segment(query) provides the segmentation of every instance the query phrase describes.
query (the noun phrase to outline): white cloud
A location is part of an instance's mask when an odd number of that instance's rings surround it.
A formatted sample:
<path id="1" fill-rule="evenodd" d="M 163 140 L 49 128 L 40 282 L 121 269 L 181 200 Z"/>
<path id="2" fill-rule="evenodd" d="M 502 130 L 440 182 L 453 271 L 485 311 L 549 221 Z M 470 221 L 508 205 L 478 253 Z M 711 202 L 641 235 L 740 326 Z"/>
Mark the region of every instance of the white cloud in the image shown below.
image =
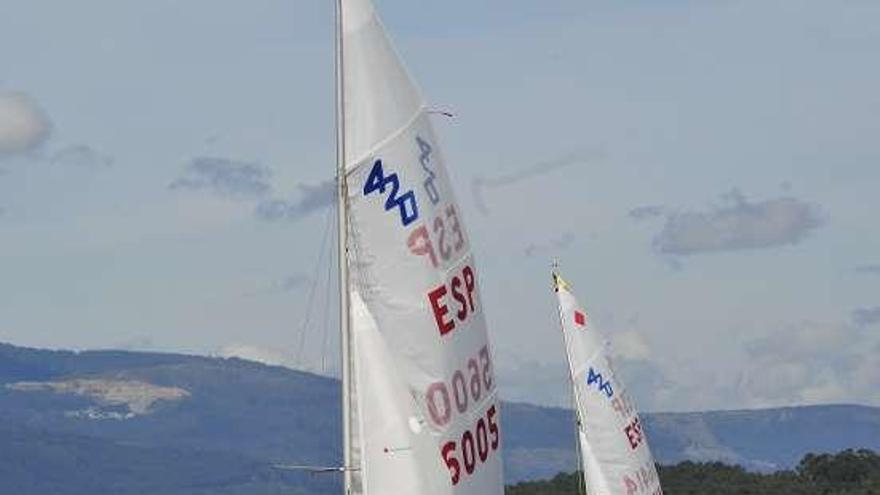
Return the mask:
<path id="1" fill-rule="evenodd" d="M 874 354 L 880 346 L 880 340 L 877 336 L 848 325 L 806 322 L 781 329 L 768 336 L 747 343 L 746 348 L 748 357 L 738 388 L 744 405 L 759 407 L 795 404 L 840 402 L 877 403 L 876 388 L 880 380 L 880 369 L 876 365 Z"/>
<path id="2" fill-rule="evenodd" d="M 880 264 L 868 264 L 864 265 L 857 266 L 855 270 L 859 273 L 873 275 L 880 275 Z"/>
<path id="3" fill-rule="evenodd" d="M 34 100 L 24 93 L 4 90 L 0 90 L 0 155 L 22 153 L 35 149 L 43 143 L 50 135 L 52 126 L 47 116 L 39 107 Z"/>
<path id="4" fill-rule="evenodd" d="M 662 216 L 665 210 L 664 206 L 650 205 L 644 205 L 631 209 L 628 214 L 633 220 L 642 220 Z"/>
<path id="5" fill-rule="evenodd" d="M 839 323 L 820 323 L 807 321 L 782 326 L 760 336 L 744 340 L 741 344 L 727 347 L 723 356 L 715 354 L 671 354 L 638 329 L 606 332 L 611 339 L 617 372 L 641 411 L 680 411 L 772 407 L 807 404 L 854 403 L 880 406 L 880 370 L 876 357 L 880 352 L 880 335 L 871 328 Z M 558 359 L 550 364 L 506 355 L 498 364 L 501 391 L 506 399 L 562 406 L 570 405 L 567 371 L 561 349 Z"/>
<path id="6" fill-rule="evenodd" d="M 785 197 L 755 202 L 751 202 L 736 189 L 722 196 L 722 205 L 703 211 L 665 212 L 666 221 L 662 230 L 653 241 L 654 249 L 660 254 L 685 256 L 701 253 L 764 248 L 796 244 L 802 241 L 813 231 L 821 226 L 824 221 L 817 206 L 791 197 Z"/>
<path id="7" fill-rule="evenodd" d="M 55 151 L 50 158 L 51 163 L 86 168 L 106 168 L 112 166 L 114 161 L 112 157 L 90 146 L 83 144 L 77 144 L 64 147 Z"/>
<path id="8" fill-rule="evenodd" d="M 613 348 L 615 353 L 619 358 L 627 360 L 649 360 L 651 351 L 648 343 L 645 339 L 642 334 L 634 331 L 624 331 L 626 332 L 615 333 L 613 337 Z"/>
<path id="9" fill-rule="evenodd" d="M 527 257 L 533 257 L 539 255 L 544 255 L 555 256 L 569 247 L 576 241 L 575 235 L 571 232 L 564 232 L 561 236 L 553 238 L 546 242 L 534 243 L 536 242 L 531 243 L 525 248 L 524 252 Z"/>
<path id="10" fill-rule="evenodd" d="M 184 174 L 169 185 L 170 189 L 177 190 L 208 191 L 218 196 L 242 199 L 261 197 L 271 191 L 271 186 L 268 181 L 272 172 L 267 168 L 257 163 L 244 162 L 217 157 L 195 157 L 186 165 Z"/>
<path id="11" fill-rule="evenodd" d="M 558 361 L 546 363 L 531 359 L 523 359 L 508 355 L 498 359 L 496 366 L 500 393 L 506 400 L 528 402 L 563 407 L 571 407 L 570 380 L 565 362 L 561 354 Z"/>
<path id="12" fill-rule="evenodd" d="M 269 221 L 286 220 L 298 220 L 316 211 L 332 206 L 335 200 L 336 186 L 335 179 L 329 179 L 314 185 L 308 184 L 302 184 L 298 186 L 298 197 L 294 200 L 270 199 L 264 200 L 258 203 L 255 209 L 255 215 L 260 219 Z"/>
<path id="13" fill-rule="evenodd" d="M 867 308 L 859 308 L 853 311 L 853 322 L 859 326 L 865 326 L 880 323 L 880 306 Z"/>

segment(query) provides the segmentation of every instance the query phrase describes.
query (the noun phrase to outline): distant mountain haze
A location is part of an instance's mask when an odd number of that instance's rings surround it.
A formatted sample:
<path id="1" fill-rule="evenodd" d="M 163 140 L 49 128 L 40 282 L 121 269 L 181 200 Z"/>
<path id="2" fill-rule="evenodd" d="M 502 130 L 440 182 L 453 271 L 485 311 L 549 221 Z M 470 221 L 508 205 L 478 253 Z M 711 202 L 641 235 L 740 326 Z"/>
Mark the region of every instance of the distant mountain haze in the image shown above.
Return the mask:
<path id="1" fill-rule="evenodd" d="M 75 352 L 39 350 L 0 344 L 0 493 L 37 494 L 126 493 L 200 494 L 291 493 L 335 493 L 340 487 L 337 474 L 320 475 L 276 469 L 275 464 L 338 465 L 341 459 L 340 388 L 336 379 L 234 358 L 215 358 L 170 354 L 114 351 Z M 764 471 L 793 467 L 807 452 L 834 452 L 847 448 L 880 449 L 880 408 L 851 405 L 829 405 L 760 410 L 643 414 L 651 447 L 660 463 L 716 460 Z M 570 410 L 509 402 L 501 408 L 506 481 L 511 482 L 543 478 L 576 468 L 573 418 Z"/>

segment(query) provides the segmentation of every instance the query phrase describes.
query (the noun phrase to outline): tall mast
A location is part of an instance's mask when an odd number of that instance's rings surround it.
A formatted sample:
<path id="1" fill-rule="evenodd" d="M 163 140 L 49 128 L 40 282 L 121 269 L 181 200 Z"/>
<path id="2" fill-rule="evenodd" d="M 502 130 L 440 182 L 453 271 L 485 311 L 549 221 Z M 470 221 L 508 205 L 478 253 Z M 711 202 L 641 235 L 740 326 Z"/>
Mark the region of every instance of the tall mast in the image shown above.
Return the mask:
<path id="1" fill-rule="evenodd" d="M 336 7 L 335 11 L 336 23 L 335 29 L 336 33 L 335 45 L 336 49 L 335 66 L 336 92 L 335 105 L 336 111 L 337 207 L 337 246 L 340 338 L 341 346 L 341 361 L 343 440 L 343 459 L 344 495 L 351 494 L 352 447 L 351 442 L 351 396 L 350 392 L 351 368 L 349 292 L 348 258 L 347 237 L 348 233 L 347 208 L 347 185 L 345 165 L 344 79 L 343 62 L 343 33 L 342 18 L 343 0 L 336 0 Z"/>
<path id="2" fill-rule="evenodd" d="M 584 461 L 581 443 L 581 435 L 582 423 L 578 406 L 577 397 L 577 393 L 573 379 L 574 371 L 571 360 L 568 356 L 568 336 L 565 330 L 563 320 L 561 309 L 556 310 L 563 336 L 564 344 L 566 348 L 566 360 L 569 366 L 569 386 L 574 414 L 574 422 L 576 437 L 576 450 L 578 463 L 580 470 L 578 491 L 579 495 L 590 495 L 586 493 L 586 475 L 584 467 Z M 558 262 L 554 261 L 551 273 L 553 281 L 554 292 L 558 293 L 561 287 L 565 283 L 561 278 L 557 272 Z"/>

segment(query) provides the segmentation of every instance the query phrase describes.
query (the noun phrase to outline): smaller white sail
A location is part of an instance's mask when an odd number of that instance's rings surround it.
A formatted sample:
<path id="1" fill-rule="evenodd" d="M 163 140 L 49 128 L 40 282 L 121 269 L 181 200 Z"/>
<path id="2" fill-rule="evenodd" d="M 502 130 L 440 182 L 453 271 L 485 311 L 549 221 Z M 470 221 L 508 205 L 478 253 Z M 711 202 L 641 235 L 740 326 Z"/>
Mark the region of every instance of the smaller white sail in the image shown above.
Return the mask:
<path id="1" fill-rule="evenodd" d="M 587 491 L 588 495 L 662 495 L 653 457 L 649 449 L 643 426 L 638 416 L 633 400 L 615 374 L 608 342 L 590 323 L 587 312 L 578 303 L 566 282 L 554 273 L 554 283 L 558 298 L 560 317 L 570 369 L 578 421 L 578 436 Z"/>

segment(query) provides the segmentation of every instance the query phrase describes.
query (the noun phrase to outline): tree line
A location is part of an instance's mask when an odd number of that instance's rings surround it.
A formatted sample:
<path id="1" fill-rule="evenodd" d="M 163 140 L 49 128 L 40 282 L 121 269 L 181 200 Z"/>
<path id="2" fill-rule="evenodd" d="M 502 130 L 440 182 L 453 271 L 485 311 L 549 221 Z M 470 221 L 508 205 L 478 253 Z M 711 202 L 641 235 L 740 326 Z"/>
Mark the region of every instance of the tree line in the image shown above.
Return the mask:
<path id="1" fill-rule="evenodd" d="M 854 450 L 850 449 L 834 454 L 807 454 L 793 470 L 784 470 L 771 473 L 760 473 L 750 472 L 739 466 L 731 466 L 717 462 L 697 463 L 688 461 L 669 466 L 658 466 L 658 472 L 665 495 L 696 495 L 700 494 L 729 495 L 815 495 L 880 495 L 880 455 L 870 450 Z M 550 480 L 525 482 L 507 487 L 506 495 L 584 495 L 579 473 L 561 473 Z"/>

